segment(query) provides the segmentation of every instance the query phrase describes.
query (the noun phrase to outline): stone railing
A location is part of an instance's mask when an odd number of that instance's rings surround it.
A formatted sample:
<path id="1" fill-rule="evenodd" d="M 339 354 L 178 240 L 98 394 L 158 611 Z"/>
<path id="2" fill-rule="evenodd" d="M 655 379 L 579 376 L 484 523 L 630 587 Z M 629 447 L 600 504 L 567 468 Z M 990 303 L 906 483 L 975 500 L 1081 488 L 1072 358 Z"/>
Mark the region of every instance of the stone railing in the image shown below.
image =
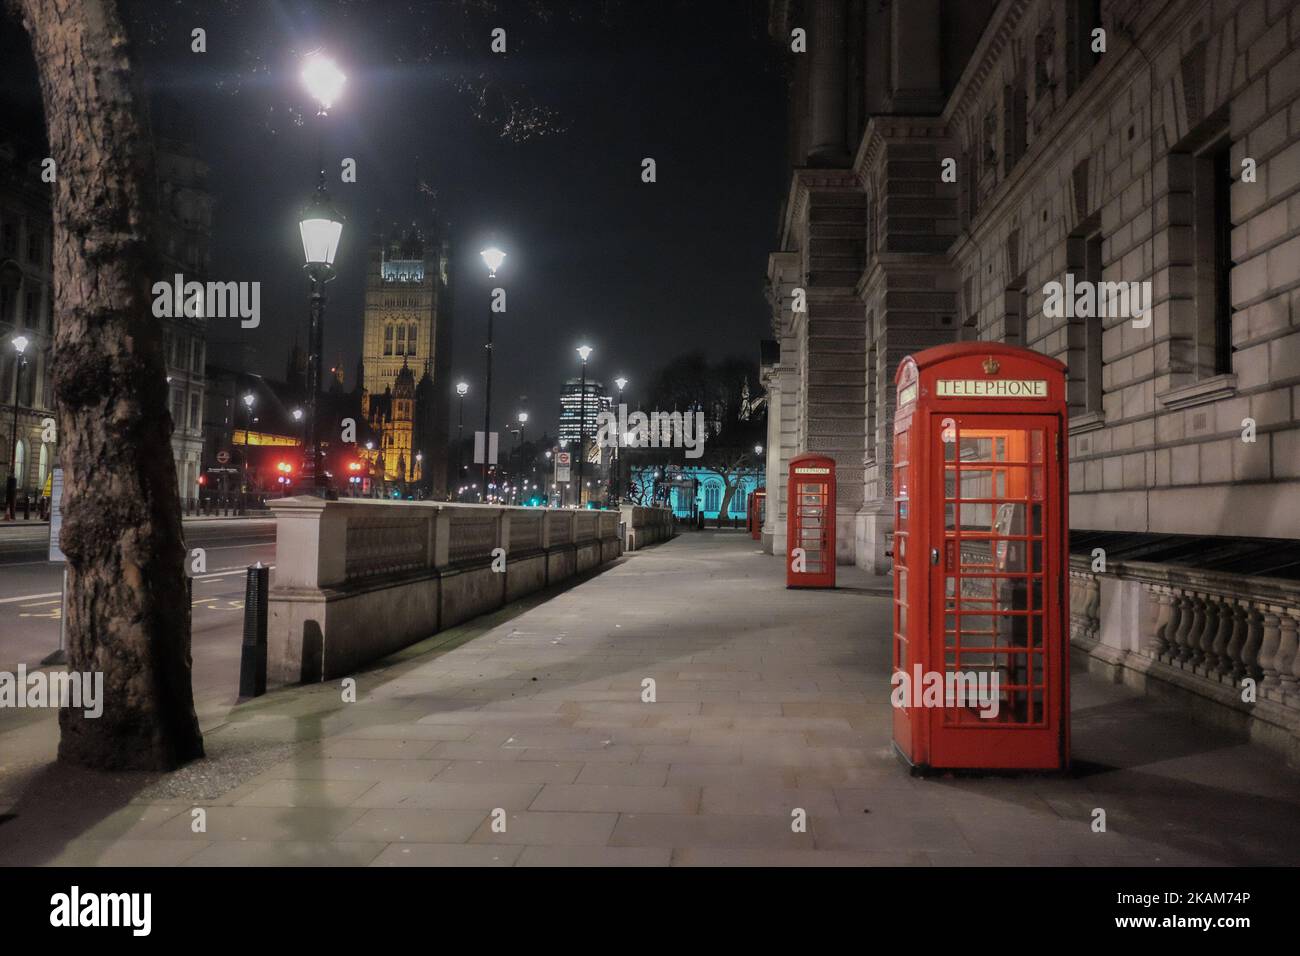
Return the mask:
<path id="1" fill-rule="evenodd" d="M 1104 573 L 1093 573 L 1089 557 L 1073 556 L 1070 574 L 1070 627 L 1072 644 L 1090 654 L 1090 667 L 1148 691 L 1172 688 L 1215 702 L 1195 710 L 1212 721 L 1245 730 L 1252 738 L 1285 752 L 1292 763 L 1300 764 L 1300 656 L 1297 639 L 1300 628 L 1300 582 L 1200 570 L 1172 565 L 1138 562 L 1111 562 Z"/>
<path id="2" fill-rule="evenodd" d="M 624 547 L 625 551 L 633 551 L 674 536 L 675 530 L 672 509 L 661 507 L 650 507 L 626 504 L 621 506 Z M 618 516 L 611 515 L 609 519 L 614 521 L 617 527 Z"/>
<path id="3" fill-rule="evenodd" d="M 621 553 L 617 512 L 542 509 L 373 499 L 325 500 L 307 497 L 272 500 L 269 506 L 277 521 L 276 558 L 268 614 L 268 682 L 277 685 L 335 678 L 442 630 L 615 558 Z"/>

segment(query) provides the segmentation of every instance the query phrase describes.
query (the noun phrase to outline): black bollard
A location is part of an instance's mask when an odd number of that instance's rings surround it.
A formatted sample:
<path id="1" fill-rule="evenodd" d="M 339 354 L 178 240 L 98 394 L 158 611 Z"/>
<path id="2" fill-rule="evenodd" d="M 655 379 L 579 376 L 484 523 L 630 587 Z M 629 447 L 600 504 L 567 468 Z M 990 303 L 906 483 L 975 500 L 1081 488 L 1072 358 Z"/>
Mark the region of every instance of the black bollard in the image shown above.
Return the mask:
<path id="1" fill-rule="evenodd" d="M 30 520 L 31 514 L 31 499 L 30 495 L 24 495 L 24 520 Z"/>
<path id="2" fill-rule="evenodd" d="M 247 569 L 243 643 L 241 650 L 240 683 L 239 698 L 249 698 L 263 695 L 266 690 L 267 656 L 267 632 L 269 585 L 269 569 L 259 565 Z"/>

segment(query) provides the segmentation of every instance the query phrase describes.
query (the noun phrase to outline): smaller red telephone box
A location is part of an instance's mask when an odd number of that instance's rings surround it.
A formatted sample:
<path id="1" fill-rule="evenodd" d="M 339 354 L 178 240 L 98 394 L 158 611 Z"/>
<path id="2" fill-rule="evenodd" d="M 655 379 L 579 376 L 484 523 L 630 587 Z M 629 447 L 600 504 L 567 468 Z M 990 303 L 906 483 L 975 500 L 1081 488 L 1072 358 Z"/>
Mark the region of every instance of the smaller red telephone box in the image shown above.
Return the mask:
<path id="1" fill-rule="evenodd" d="M 749 522 L 751 535 L 753 540 L 760 540 L 765 516 L 765 491 L 757 490 L 750 496 L 749 509 Z"/>
<path id="2" fill-rule="evenodd" d="M 836 576 L 836 476 L 834 460 L 825 456 L 806 454 L 792 458 L 789 466 L 788 487 L 789 513 L 787 523 L 787 588 L 834 588 Z"/>
<path id="3" fill-rule="evenodd" d="M 970 342 L 938 346 L 904 358 L 897 371 L 897 405 L 894 426 L 894 625 L 892 694 L 895 750 L 915 769 L 1065 769 L 1069 759 L 1067 548 L 1068 522 L 1066 366 L 1042 353 L 1003 344 Z"/>

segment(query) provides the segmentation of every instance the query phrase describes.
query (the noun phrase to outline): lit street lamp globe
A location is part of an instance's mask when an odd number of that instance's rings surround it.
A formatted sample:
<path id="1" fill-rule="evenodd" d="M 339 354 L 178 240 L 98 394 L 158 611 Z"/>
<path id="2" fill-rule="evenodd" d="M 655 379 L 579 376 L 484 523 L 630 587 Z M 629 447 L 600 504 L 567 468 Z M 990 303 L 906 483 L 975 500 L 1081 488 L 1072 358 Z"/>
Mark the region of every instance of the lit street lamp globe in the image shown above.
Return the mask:
<path id="1" fill-rule="evenodd" d="M 456 387 L 457 394 L 462 397 L 466 395 L 469 389 L 468 383 L 463 382 L 459 382 Z"/>
<path id="2" fill-rule="evenodd" d="M 489 277 L 495 277 L 497 271 L 501 266 L 507 254 L 494 246 L 482 250 L 480 254 L 489 270 Z"/>
<path id="3" fill-rule="evenodd" d="M 300 77 L 309 94 L 318 102 L 321 114 L 325 113 L 341 95 L 346 77 L 331 58 L 322 51 L 314 51 L 305 57 Z"/>
<path id="4" fill-rule="evenodd" d="M 298 218 L 306 270 L 316 281 L 328 281 L 333 275 L 333 266 L 345 220 L 333 205 L 323 184 L 320 184 Z"/>

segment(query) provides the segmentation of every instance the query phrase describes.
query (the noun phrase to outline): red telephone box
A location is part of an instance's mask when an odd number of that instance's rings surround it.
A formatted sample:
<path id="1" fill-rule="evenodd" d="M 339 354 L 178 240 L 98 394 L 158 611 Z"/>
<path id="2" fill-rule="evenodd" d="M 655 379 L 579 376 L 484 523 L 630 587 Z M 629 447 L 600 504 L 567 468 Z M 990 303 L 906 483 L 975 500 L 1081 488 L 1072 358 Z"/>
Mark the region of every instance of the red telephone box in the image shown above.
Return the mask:
<path id="1" fill-rule="evenodd" d="M 1029 349 L 990 343 L 957 343 L 929 349 L 905 358 L 898 368 L 894 447 L 895 508 L 893 685 L 894 747 L 913 768 L 1065 769 L 1069 756 L 1067 553 L 1066 366 Z"/>
<path id="2" fill-rule="evenodd" d="M 757 490 L 750 495 L 749 512 L 750 531 L 753 540 L 760 540 L 765 516 L 765 500 L 766 494 L 764 490 Z"/>
<path id="3" fill-rule="evenodd" d="M 814 588 L 831 588 L 835 587 L 836 529 L 836 477 L 834 460 L 824 456 L 805 454 L 792 459 L 789 466 L 788 487 L 789 513 L 787 523 L 787 587 Z"/>

